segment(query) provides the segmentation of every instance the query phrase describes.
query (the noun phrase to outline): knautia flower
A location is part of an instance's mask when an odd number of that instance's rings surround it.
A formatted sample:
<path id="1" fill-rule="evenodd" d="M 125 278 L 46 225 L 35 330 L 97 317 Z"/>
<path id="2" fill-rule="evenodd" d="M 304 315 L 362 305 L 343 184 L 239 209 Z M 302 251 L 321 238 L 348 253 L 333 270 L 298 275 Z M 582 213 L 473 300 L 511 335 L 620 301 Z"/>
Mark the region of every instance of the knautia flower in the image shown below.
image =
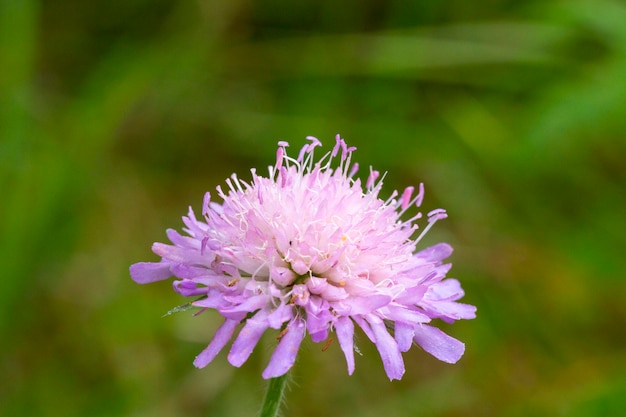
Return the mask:
<path id="1" fill-rule="evenodd" d="M 245 182 L 234 174 L 227 180 L 228 190 L 216 189 L 223 203 L 216 203 L 207 192 L 202 207 L 202 219 L 198 219 L 191 208 L 184 220 L 186 237 L 171 229 L 166 232 L 173 245 L 154 243 L 152 250 L 163 259 L 157 263 L 136 263 L 129 268 L 132 278 L 141 285 L 175 276 L 174 289 L 183 296 L 197 298 L 191 304 L 202 309 L 215 309 L 224 319 L 207 348 L 196 357 L 194 365 L 201 368 L 210 363 L 239 330 L 229 351 L 228 361 L 237 368 L 246 361 L 266 330 L 275 329 L 278 342 L 262 377 L 269 378 L 283 375 L 293 366 L 302 341 L 307 333 L 314 342 L 330 341 L 335 336 L 346 358 L 348 373 L 352 374 L 355 368 L 354 341 L 355 323 L 376 346 L 389 379 L 400 379 L 404 372 L 403 352 L 408 351 L 414 343 L 442 361 L 454 363 L 464 354 L 464 344 L 429 324 L 434 318 L 448 322 L 475 317 L 475 307 L 457 302 L 464 294 L 458 280 L 445 277 L 451 265 L 442 263 L 452 252 L 452 247 L 443 242 L 417 252 L 416 245 L 436 220 L 447 217 L 443 209 L 430 211 L 424 230 L 415 237 L 420 212 L 407 220 L 401 218 L 412 206 L 420 207 L 424 193 L 422 184 L 414 197 L 414 187 L 407 187 L 401 195 L 394 191 L 386 201 L 378 197 L 383 183 L 378 172 L 371 169 L 364 187 L 359 179 L 354 179 L 359 164 L 350 162 L 353 151 L 338 135 L 333 149 L 316 162 L 313 151 L 322 143 L 310 136 L 295 159 L 287 154 L 288 142 L 279 141 L 275 165 L 269 167 L 268 177 L 259 176 L 253 168 L 251 182 Z"/>

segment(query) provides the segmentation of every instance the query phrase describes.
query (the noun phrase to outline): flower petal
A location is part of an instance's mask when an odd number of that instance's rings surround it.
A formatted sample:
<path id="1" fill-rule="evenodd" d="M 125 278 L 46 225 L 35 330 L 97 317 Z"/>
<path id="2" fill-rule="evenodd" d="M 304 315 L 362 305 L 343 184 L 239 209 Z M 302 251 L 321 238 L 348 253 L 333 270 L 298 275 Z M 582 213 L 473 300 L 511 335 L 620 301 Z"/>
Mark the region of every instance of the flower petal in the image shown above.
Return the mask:
<path id="1" fill-rule="evenodd" d="M 320 342 L 328 339 L 328 329 L 326 328 L 319 331 L 310 334 L 311 339 L 314 343 L 318 343 Z"/>
<path id="2" fill-rule="evenodd" d="M 455 279 L 449 278 L 433 284 L 430 287 L 427 294 L 427 298 L 434 300 L 455 300 L 459 299 L 463 297 L 464 293 L 459 281 Z"/>
<path id="3" fill-rule="evenodd" d="M 149 262 L 142 262 L 131 265 L 130 270 L 130 275 L 134 281 L 140 284 L 144 284 L 167 279 L 172 276 L 169 262 L 161 262 L 157 263 Z"/>
<path id="4" fill-rule="evenodd" d="M 354 321 L 363 331 L 370 340 L 374 343 L 375 343 L 375 336 L 372 330 L 369 322 L 365 320 L 362 316 L 351 316 L 351 317 Z"/>
<path id="5" fill-rule="evenodd" d="M 379 319 L 372 320 L 372 318 L 368 316 L 368 321 L 369 321 L 376 340 L 375 341 L 376 346 L 381 356 L 384 368 L 390 380 L 401 379 L 404 373 L 404 362 L 398 345 L 391 335 L 387 331 L 383 322 Z"/>
<path id="6" fill-rule="evenodd" d="M 205 295 L 207 291 L 206 287 L 198 287 L 196 283 L 192 281 L 186 280 L 182 280 L 178 281 L 174 281 L 173 286 L 174 290 L 180 294 L 186 297 L 192 296 Z"/>
<path id="7" fill-rule="evenodd" d="M 268 315 L 267 320 L 269 327 L 276 329 L 279 329 L 285 323 L 289 321 L 293 318 L 293 306 L 288 304 L 282 304 L 277 307 Z"/>
<path id="8" fill-rule="evenodd" d="M 329 322 L 333 319 L 332 313 L 327 309 L 316 312 L 310 308 L 306 308 L 306 324 L 307 330 L 311 335 L 327 330 L 329 326 Z"/>
<path id="9" fill-rule="evenodd" d="M 445 243 L 439 243 L 424 249 L 419 252 L 414 256 L 428 262 L 434 262 L 443 260 L 450 256 L 453 251 L 453 249 L 449 244 Z"/>
<path id="10" fill-rule="evenodd" d="M 439 301 L 437 302 L 428 304 L 435 312 L 441 315 L 441 319 L 445 321 L 449 320 L 472 319 L 476 317 L 476 306 L 450 301 Z"/>
<path id="11" fill-rule="evenodd" d="M 439 329 L 428 325 L 419 325 L 414 328 L 415 335 L 413 340 L 427 352 L 442 361 L 449 363 L 456 363 L 462 356 L 466 346 L 461 342 L 445 333 Z"/>
<path id="12" fill-rule="evenodd" d="M 411 347 L 413 343 L 414 331 L 414 325 L 402 322 L 397 321 L 394 325 L 394 337 L 396 341 L 401 352 L 407 352 Z"/>
<path id="13" fill-rule="evenodd" d="M 202 265 L 206 263 L 210 266 L 211 258 L 206 258 L 201 255 L 199 250 L 191 250 L 186 248 L 164 244 L 165 243 L 155 242 L 152 247 L 152 251 L 164 259 L 174 263 L 178 263 L 197 264 Z"/>
<path id="14" fill-rule="evenodd" d="M 288 325 L 288 330 L 282 337 L 270 360 L 267 368 L 263 371 L 262 378 L 267 379 L 283 375 L 294 365 L 299 348 L 304 336 L 305 330 L 305 323 L 301 320 L 295 320 Z"/>
<path id="15" fill-rule="evenodd" d="M 253 317 L 247 320 L 246 323 L 235 340 L 228 355 L 228 360 L 233 366 L 240 367 L 248 358 L 254 349 L 262 335 L 269 326 L 266 312 L 261 311 Z"/>
<path id="16" fill-rule="evenodd" d="M 391 301 L 392 297 L 388 295 L 384 295 L 374 295 L 363 297 L 354 296 L 344 300 L 337 302 L 337 312 L 342 310 L 339 306 L 345 307 L 349 308 L 349 315 L 362 315 L 370 313 L 384 306 L 388 305 Z"/>
<path id="17" fill-rule="evenodd" d="M 429 322 L 431 320 L 429 316 L 421 311 L 417 311 L 414 307 L 406 307 L 399 305 L 393 305 L 391 304 L 381 309 L 384 313 L 385 318 L 390 320 L 397 321 L 412 323 L 416 324 L 421 323 Z"/>
<path id="18" fill-rule="evenodd" d="M 335 324 L 335 332 L 342 350 L 346 359 L 349 375 L 353 374 L 355 366 L 354 353 L 354 325 L 352 321 L 349 317 L 340 317 Z"/>
<path id="19" fill-rule="evenodd" d="M 193 302 L 191 304 L 197 307 L 208 308 L 213 308 L 217 309 L 224 302 L 223 295 L 220 291 L 213 289 L 208 289 L 206 292 L 207 297 Z M 241 313 L 244 315 L 246 313 Z M 234 318 L 231 320 L 235 320 Z"/>
<path id="20" fill-rule="evenodd" d="M 260 309 L 268 304 L 270 299 L 269 295 L 262 294 L 248 297 L 241 296 L 225 297 L 223 298 L 230 303 L 230 305 L 219 308 L 219 312 L 226 317 L 230 314 L 245 313 L 251 312 Z"/>
<path id="21" fill-rule="evenodd" d="M 216 332 L 211 342 L 194 360 L 194 367 L 202 368 L 209 364 L 221 350 L 231 338 L 235 329 L 238 324 L 238 321 L 232 320 L 226 320 Z"/>
<path id="22" fill-rule="evenodd" d="M 168 239 L 177 246 L 185 248 L 196 249 L 200 249 L 200 242 L 196 239 L 191 237 L 185 236 L 180 235 L 176 230 L 172 229 L 167 229 L 166 232 Z"/>
<path id="23" fill-rule="evenodd" d="M 179 278 L 186 279 L 192 279 L 200 277 L 207 277 L 215 274 L 210 270 L 205 267 L 198 267 L 194 265 L 183 264 L 177 263 L 179 264 L 171 264 L 171 270 L 172 274 Z"/>

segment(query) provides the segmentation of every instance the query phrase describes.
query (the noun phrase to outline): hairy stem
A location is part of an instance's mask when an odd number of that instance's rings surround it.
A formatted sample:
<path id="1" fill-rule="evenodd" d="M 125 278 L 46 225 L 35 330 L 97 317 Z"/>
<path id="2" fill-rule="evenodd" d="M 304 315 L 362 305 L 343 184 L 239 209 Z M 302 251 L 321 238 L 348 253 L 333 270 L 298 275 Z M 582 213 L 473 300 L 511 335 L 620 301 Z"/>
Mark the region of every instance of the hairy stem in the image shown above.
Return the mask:
<path id="1" fill-rule="evenodd" d="M 260 417 L 275 417 L 279 415 L 279 411 L 283 400 L 283 395 L 286 385 L 289 373 L 285 373 L 284 375 L 270 379 L 266 393 L 263 402 L 260 414 Z"/>

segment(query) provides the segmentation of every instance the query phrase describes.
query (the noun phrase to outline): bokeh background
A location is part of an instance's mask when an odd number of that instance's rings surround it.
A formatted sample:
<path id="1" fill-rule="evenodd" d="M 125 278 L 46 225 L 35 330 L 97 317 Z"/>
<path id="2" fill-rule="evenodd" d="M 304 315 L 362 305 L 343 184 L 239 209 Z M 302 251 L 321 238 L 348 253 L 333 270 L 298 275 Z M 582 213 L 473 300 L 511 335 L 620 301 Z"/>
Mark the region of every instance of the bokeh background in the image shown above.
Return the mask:
<path id="1" fill-rule="evenodd" d="M 318 136 L 329 150 L 337 132 L 358 149 L 354 159 L 388 173 L 385 191 L 425 182 L 427 210 L 445 206 L 451 218 L 436 225 L 424 244 L 445 240 L 455 246 L 452 275 L 461 278 L 468 302 L 478 306 L 478 318 L 445 328 L 468 345 L 465 357 L 455 366 L 443 364 L 416 348 L 404 355 L 408 370 L 402 381 L 388 382 L 375 349 L 361 334 L 355 374 L 349 378 L 337 343 L 322 353 L 320 345 L 305 342 L 295 368 L 285 416 L 623 416 L 626 409 L 626 136 L 626 5 L 614 0 L 534 1 L 297 1 L 196 0 L 78 1 L 1 0 L 0 17 L 0 416 L 253 416 L 265 390 L 260 375 L 269 358 L 274 340 L 270 335 L 240 370 L 228 366 L 224 352 L 205 370 L 193 369 L 192 358 L 206 346 L 220 321 L 216 314 L 160 316 L 183 301 L 166 282 L 139 287 L 127 275 L 130 263 L 159 259 L 149 251 L 153 241 L 165 241 L 165 228 L 179 228 L 189 205 L 200 208 L 202 196 L 235 171 L 245 179 L 250 168 L 272 165 L 278 139 L 300 148 L 306 135 Z"/>

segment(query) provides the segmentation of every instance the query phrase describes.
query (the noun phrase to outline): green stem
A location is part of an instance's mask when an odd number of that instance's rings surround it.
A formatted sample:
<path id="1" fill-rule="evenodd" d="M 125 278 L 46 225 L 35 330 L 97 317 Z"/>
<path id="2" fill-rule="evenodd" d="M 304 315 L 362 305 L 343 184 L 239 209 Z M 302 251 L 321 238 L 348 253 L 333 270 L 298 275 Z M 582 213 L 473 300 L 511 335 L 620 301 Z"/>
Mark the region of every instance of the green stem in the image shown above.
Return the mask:
<path id="1" fill-rule="evenodd" d="M 278 416 L 283 397 L 283 393 L 285 388 L 288 377 L 288 373 L 285 373 L 284 375 L 270 379 L 261 410 L 260 417 L 274 417 Z"/>

